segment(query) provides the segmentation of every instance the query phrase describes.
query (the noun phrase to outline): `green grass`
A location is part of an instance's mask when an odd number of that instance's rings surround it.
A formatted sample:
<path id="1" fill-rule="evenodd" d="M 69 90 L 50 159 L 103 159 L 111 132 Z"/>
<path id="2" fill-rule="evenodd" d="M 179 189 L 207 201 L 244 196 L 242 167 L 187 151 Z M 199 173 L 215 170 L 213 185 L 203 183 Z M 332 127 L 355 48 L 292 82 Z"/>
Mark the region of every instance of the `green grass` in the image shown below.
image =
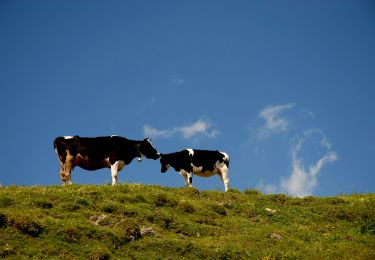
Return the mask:
<path id="1" fill-rule="evenodd" d="M 242 193 L 236 190 L 231 190 L 227 193 L 215 191 L 199 191 L 194 189 L 126 184 L 113 187 L 84 185 L 36 187 L 0 187 L 0 258 L 20 259 L 24 258 L 83 259 L 172 259 L 189 258 L 212 259 L 348 259 L 375 259 L 375 194 L 359 194 L 326 198 L 312 197 L 294 198 L 283 195 L 264 195 L 255 190 L 247 190 Z"/>

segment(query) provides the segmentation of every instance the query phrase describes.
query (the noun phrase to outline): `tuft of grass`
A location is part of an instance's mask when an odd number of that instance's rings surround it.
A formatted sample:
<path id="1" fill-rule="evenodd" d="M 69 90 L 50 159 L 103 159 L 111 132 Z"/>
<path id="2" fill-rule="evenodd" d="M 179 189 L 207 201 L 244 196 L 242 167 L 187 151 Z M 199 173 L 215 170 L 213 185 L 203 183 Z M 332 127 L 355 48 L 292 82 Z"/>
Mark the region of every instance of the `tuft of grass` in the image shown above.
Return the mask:
<path id="1" fill-rule="evenodd" d="M 344 258 L 363 259 L 375 259 L 375 194 L 356 194 L 325 198 L 314 197 L 294 198 L 281 194 L 263 195 L 258 191 L 250 189 L 243 192 L 231 189 L 228 193 L 217 191 L 202 191 L 186 188 L 172 188 L 149 185 L 122 184 L 117 186 L 80 185 L 36 187 L 4 187 L 0 189 L 0 257 L 15 259 L 35 258 L 40 259 L 194 259 L 340 259 Z"/>
<path id="2" fill-rule="evenodd" d="M 34 237 L 39 237 L 41 233 L 45 230 L 45 227 L 39 223 L 39 221 L 35 219 L 31 216 L 28 216 L 17 214 L 8 219 L 8 224 L 24 234 L 27 235 Z"/>
<path id="3" fill-rule="evenodd" d="M 244 194 L 249 195 L 262 195 L 261 192 L 255 189 L 245 189 Z"/>
<path id="4" fill-rule="evenodd" d="M 166 206 L 173 207 L 177 206 L 178 202 L 173 198 L 164 193 L 157 195 L 154 201 L 155 206 L 157 207 L 161 207 Z"/>
<path id="5" fill-rule="evenodd" d="M 13 202 L 12 199 L 7 196 L 0 196 L 0 207 L 3 208 L 11 206 Z"/>
<path id="6" fill-rule="evenodd" d="M 226 216 L 227 214 L 226 210 L 224 206 L 217 204 L 215 204 L 211 206 L 212 210 L 216 213 L 222 216 Z"/>
<path id="7" fill-rule="evenodd" d="M 43 209 L 49 209 L 53 208 L 53 204 L 51 202 L 44 200 L 37 200 L 33 202 L 32 205 L 33 206 Z"/>
<path id="8" fill-rule="evenodd" d="M 111 204 L 107 204 L 103 206 L 102 206 L 101 210 L 106 213 L 111 213 L 115 212 L 118 208 L 117 205 L 110 203 Z"/>
<path id="9" fill-rule="evenodd" d="M 191 202 L 182 201 L 178 206 L 180 210 L 181 210 L 186 213 L 192 213 L 196 211 L 196 210 L 193 204 L 189 203 Z"/>

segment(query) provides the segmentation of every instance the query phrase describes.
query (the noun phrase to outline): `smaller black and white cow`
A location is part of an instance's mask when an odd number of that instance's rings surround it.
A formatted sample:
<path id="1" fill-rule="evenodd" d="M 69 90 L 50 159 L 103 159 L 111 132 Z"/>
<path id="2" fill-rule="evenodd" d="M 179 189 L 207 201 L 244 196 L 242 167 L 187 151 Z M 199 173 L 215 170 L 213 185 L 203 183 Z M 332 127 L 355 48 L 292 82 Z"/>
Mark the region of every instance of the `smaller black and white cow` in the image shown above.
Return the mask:
<path id="1" fill-rule="evenodd" d="M 170 168 L 168 167 L 173 167 L 175 171 L 180 173 L 180 175 L 184 177 L 187 186 L 192 187 L 192 176 L 196 175 L 204 177 L 209 177 L 213 175 L 218 174 L 221 178 L 223 182 L 225 187 L 225 191 L 229 190 L 228 189 L 229 183 L 228 171 L 230 158 L 227 153 L 216 151 L 189 149 L 191 148 L 177 152 L 168 154 L 161 154 L 160 160 L 161 166 L 161 172 L 164 173 Z"/>
<path id="2" fill-rule="evenodd" d="M 147 138 L 141 141 L 130 140 L 119 136 L 110 136 L 90 138 L 75 136 L 57 137 L 54 142 L 54 147 L 60 163 L 60 175 L 62 184 L 71 184 L 71 171 L 77 166 L 87 170 L 96 170 L 104 168 L 110 168 L 112 177 L 112 185 L 115 185 L 118 177 L 118 172 L 122 170 L 124 166 L 129 165 L 134 158 L 138 157 L 139 162 L 143 156 L 147 158 L 156 160 L 161 156 L 154 147 L 149 139 Z"/>

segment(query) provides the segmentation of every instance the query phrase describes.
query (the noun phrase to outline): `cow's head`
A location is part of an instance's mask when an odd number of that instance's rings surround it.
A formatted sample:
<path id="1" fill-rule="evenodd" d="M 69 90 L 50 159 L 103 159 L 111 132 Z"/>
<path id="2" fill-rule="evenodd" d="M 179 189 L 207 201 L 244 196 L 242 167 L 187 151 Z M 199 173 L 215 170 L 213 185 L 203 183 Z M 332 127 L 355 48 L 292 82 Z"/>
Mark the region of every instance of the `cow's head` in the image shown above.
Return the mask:
<path id="1" fill-rule="evenodd" d="M 163 173 L 164 173 L 168 170 L 170 166 L 168 162 L 167 161 L 166 157 L 162 154 L 160 155 L 161 171 Z"/>
<path id="2" fill-rule="evenodd" d="M 160 155 L 160 154 L 155 148 L 152 144 L 150 139 L 148 138 L 146 138 L 140 143 L 140 147 L 139 147 L 141 155 L 145 156 L 147 158 L 157 160 L 155 159 L 159 159 Z"/>

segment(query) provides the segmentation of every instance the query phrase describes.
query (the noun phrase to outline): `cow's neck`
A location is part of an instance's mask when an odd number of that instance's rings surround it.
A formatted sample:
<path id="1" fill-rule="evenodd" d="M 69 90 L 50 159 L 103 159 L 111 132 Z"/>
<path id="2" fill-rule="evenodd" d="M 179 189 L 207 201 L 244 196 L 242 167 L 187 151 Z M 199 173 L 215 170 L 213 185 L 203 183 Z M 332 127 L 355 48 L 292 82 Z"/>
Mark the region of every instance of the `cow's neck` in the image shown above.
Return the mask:
<path id="1" fill-rule="evenodd" d="M 140 149 L 141 143 L 139 142 L 138 141 L 135 145 L 136 156 L 134 157 L 139 157 L 140 159 L 142 155 Z"/>

